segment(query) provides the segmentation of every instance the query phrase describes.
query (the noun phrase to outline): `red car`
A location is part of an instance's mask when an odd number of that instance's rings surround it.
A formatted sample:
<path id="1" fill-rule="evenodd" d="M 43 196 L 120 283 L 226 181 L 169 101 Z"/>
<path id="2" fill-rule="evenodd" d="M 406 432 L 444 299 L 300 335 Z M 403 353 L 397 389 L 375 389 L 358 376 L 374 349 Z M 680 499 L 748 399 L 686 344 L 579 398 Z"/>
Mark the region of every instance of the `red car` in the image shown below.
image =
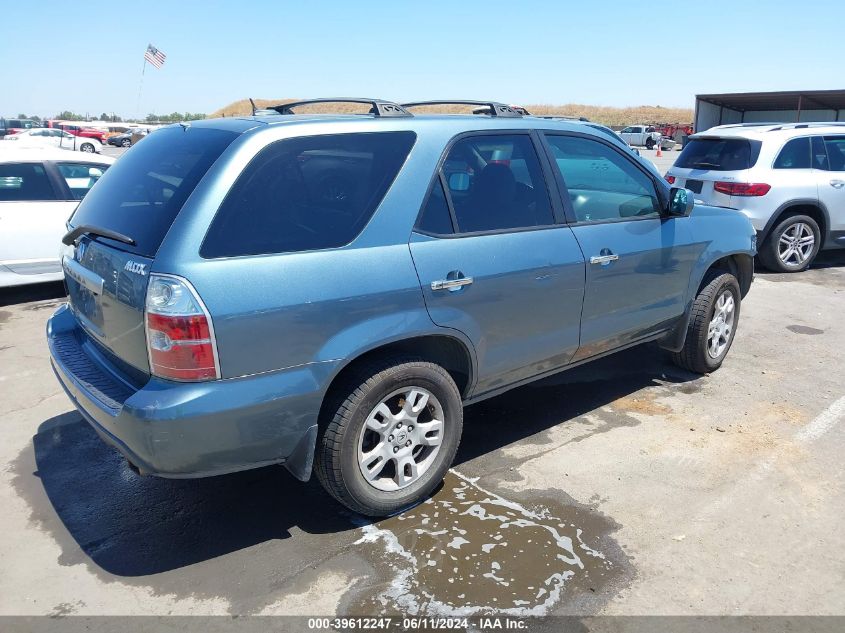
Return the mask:
<path id="1" fill-rule="evenodd" d="M 101 144 L 105 143 L 106 132 L 93 128 L 72 124 L 64 124 L 54 121 L 48 121 L 46 126 L 53 128 L 59 128 L 75 136 L 97 139 Z"/>

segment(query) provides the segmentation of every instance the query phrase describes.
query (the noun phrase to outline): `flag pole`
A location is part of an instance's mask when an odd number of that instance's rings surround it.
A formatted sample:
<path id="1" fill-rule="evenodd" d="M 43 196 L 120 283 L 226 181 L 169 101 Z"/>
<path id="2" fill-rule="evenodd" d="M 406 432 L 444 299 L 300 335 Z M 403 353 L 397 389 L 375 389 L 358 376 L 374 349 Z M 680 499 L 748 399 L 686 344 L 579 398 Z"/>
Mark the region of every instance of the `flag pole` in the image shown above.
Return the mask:
<path id="1" fill-rule="evenodd" d="M 147 63 L 146 54 L 144 60 L 142 67 L 142 71 L 140 80 L 139 84 L 139 88 L 137 100 L 136 105 L 136 115 L 140 116 L 140 104 L 143 82 L 144 78 L 144 74 Z"/>

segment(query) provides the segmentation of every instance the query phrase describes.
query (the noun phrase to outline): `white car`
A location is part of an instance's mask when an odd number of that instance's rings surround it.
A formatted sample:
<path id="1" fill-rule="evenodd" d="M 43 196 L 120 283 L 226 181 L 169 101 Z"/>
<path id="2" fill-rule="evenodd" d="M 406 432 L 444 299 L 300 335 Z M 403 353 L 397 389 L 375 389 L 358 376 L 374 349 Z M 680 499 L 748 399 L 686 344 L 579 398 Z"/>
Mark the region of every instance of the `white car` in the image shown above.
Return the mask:
<path id="1" fill-rule="evenodd" d="M 22 147 L 54 147 L 91 153 L 99 152 L 102 145 L 96 138 L 78 137 L 59 129 L 53 128 L 33 128 L 11 135 L 4 136 L 4 142 L 12 143 Z"/>
<path id="2" fill-rule="evenodd" d="M 0 287 L 61 280 L 63 276 L 61 261 L 61 239 L 66 231 L 66 222 L 80 201 L 115 160 L 110 157 L 51 148 L 23 148 L 0 142 Z"/>

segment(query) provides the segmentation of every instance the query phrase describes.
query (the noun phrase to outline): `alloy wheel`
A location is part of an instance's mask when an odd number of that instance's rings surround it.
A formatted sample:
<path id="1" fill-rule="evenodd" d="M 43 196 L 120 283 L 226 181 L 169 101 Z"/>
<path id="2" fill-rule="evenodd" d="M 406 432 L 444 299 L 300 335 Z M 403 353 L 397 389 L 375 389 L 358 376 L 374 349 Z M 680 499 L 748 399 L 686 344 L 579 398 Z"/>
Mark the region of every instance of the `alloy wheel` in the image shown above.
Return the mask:
<path id="1" fill-rule="evenodd" d="M 803 222 L 798 222 L 788 227 L 781 235 L 778 242 L 778 256 L 781 262 L 787 267 L 791 268 L 798 267 L 805 263 L 812 254 L 815 246 L 815 237 L 812 228 L 807 224 Z"/>
<path id="2" fill-rule="evenodd" d="M 410 386 L 394 391 L 384 398 L 368 415 L 358 436 L 358 463 L 361 473 L 369 484 L 381 491 L 392 491 L 404 488 L 419 480 L 433 464 L 443 442 L 445 417 L 443 407 L 435 395 L 422 387 Z"/>
<path id="3" fill-rule="evenodd" d="M 733 294 L 730 290 L 723 290 L 716 302 L 713 317 L 710 322 L 708 330 L 707 349 L 710 358 L 719 359 L 729 344 L 734 327 L 735 313 L 735 300 Z"/>

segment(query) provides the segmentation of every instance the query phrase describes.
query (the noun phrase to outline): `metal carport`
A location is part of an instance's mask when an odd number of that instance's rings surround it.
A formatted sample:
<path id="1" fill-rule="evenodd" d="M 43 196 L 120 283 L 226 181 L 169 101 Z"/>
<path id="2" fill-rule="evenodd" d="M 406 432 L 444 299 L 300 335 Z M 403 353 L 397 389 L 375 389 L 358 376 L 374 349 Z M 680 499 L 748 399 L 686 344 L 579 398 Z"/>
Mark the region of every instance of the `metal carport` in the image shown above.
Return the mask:
<path id="1" fill-rule="evenodd" d="M 845 121 L 845 90 L 820 90 L 811 91 L 751 92 L 746 93 L 706 94 L 696 96 L 694 128 L 696 132 L 705 130 L 717 125 L 735 123 L 773 122 L 778 123 L 794 122 Z"/>

